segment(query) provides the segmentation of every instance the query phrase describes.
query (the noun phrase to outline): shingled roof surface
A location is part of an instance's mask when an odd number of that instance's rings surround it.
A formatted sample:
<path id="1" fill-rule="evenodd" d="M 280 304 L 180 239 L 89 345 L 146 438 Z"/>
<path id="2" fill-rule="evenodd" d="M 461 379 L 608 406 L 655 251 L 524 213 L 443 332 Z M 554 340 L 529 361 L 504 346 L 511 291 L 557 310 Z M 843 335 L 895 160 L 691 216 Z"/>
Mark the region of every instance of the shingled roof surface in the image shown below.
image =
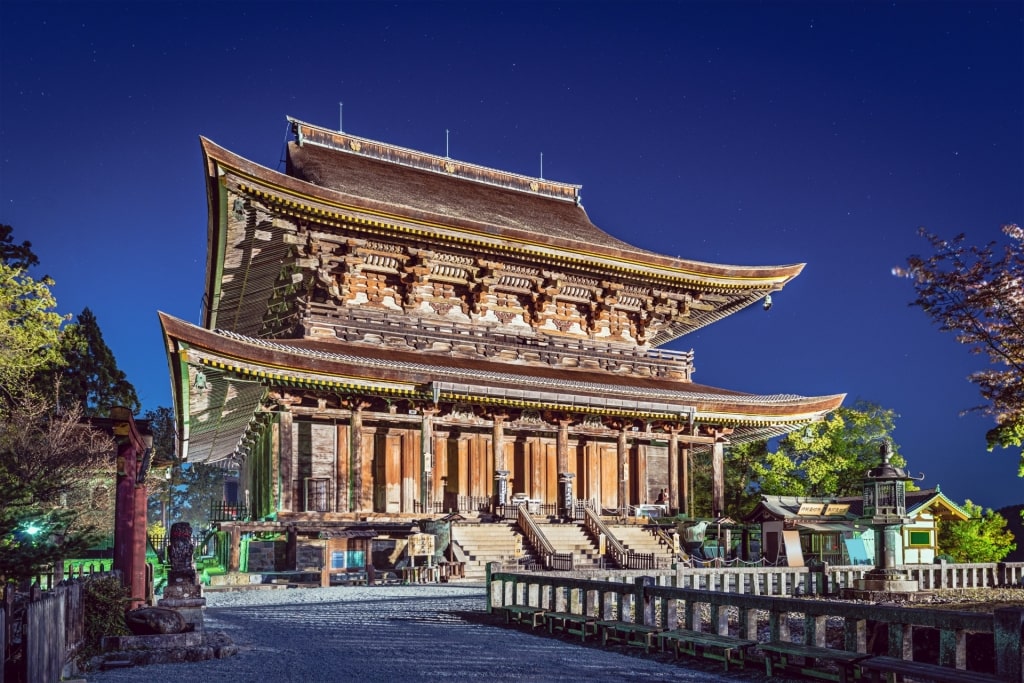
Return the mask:
<path id="1" fill-rule="evenodd" d="M 446 218 L 467 220 L 491 226 L 530 233 L 542 239 L 554 237 L 635 254 L 664 257 L 657 253 L 641 249 L 615 238 L 593 224 L 582 207 L 572 202 L 460 178 L 309 144 L 303 146 L 291 141 L 288 148 L 288 174 L 312 184 L 389 205 Z"/>

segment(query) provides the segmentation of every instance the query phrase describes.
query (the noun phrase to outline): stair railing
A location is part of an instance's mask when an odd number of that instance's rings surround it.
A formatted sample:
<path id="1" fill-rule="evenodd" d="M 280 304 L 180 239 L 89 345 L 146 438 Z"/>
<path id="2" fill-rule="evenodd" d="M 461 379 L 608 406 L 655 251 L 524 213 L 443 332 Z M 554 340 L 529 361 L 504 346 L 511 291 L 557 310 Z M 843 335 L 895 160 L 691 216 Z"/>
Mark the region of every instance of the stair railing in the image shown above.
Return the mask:
<path id="1" fill-rule="evenodd" d="M 655 526 L 655 534 L 661 543 L 665 544 L 670 550 L 673 560 L 678 561 L 685 561 L 687 558 L 672 536 L 667 533 L 661 526 Z"/>
<path id="2" fill-rule="evenodd" d="M 528 512 L 527 506 L 524 502 L 518 506 L 517 523 L 526 540 L 530 545 L 540 556 L 541 562 L 545 569 L 553 569 L 567 571 L 573 571 L 573 557 L 571 553 L 557 553 L 551 543 L 543 533 L 534 519 Z"/>
<path id="3" fill-rule="evenodd" d="M 632 550 L 627 550 L 623 544 L 618 540 L 596 512 L 588 505 L 584 510 L 584 527 L 594 538 L 603 533 L 606 540 L 606 554 L 610 555 L 613 563 L 623 569 L 654 569 L 656 564 L 654 553 L 637 553 Z"/>

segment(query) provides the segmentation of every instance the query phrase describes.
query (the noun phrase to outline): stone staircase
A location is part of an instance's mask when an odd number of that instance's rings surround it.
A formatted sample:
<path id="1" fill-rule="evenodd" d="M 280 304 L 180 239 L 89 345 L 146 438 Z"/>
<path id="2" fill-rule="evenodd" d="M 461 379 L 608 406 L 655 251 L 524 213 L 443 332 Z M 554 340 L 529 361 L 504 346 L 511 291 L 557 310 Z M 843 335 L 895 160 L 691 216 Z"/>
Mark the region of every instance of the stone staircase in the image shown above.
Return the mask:
<path id="1" fill-rule="evenodd" d="M 581 523 L 545 523 L 538 519 L 538 525 L 545 536 L 552 545 L 557 553 L 573 554 L 575 568 L 582 569 L 600 568 L 604 566 L 603 558 L 600 554 L 597 541 L 589 536 Z"/>
<path id="2" fill-rule="evenodd" d="M 471 580 L 483 580 L 486 575 L 486 565 L 491 562 L 497 562 L 503 565 L 524 565 L 532 562 L 533 558 L 528 548 L 524 547 L 523 539 L 514 522 L 505 521 L 489 523 L 462 522 L 452 525 L 452 538 L 461 550 L 465 564 L 465 578 Z"/>
<path id="3" fill-rule="evenodd" d="M 671 566 L 673 559 L 673 552 L 671 547 L 662 543 L 658 537 L 648 529 L 643 526 L 637 525 L 607 523 L 608 529 L 623 545 L 627 550 L 631 550 L 637 553 L 643 553 L 654 554 L 656 559 L 659 563 L 664 562 L 666 566 Z"/>

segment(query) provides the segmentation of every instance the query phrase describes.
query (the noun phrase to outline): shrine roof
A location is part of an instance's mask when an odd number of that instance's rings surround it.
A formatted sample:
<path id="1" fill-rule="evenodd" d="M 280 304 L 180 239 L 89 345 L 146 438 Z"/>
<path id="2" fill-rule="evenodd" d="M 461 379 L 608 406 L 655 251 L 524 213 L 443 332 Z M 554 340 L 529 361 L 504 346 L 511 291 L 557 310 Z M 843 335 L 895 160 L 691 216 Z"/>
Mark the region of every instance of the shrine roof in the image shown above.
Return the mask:
<path id="1" fill-rule="evenodd" d="M 863 513 L 863 496 L 788 496 L 762 495 L 758 507 L 747 518 L 751 520 L 778 519 L 776 520 L 807 518 L 798 514 L 803 505 L 827 505 L 848 506 L 844 516 L 853 519 L 860 517 Z M 942 519 L 957 519 L 964 520 L 970 518 L 966 511 L 943 494 L 938 486 L 931 488 L 905 492 L 905 504 L 908 515 L 915 516 L 927 511 Z M 812 518 L 828 519 L 829 515 L 817 515 Z"/>
<path id="2" fill-rule="evenodd" d="M 845 396 L 805 397 L 790 394 L 758 395 L 680 381 L 619 375 L 601 371 L 485 361 L 426 352 L 412 352 L 380 347 L 332 344 L 309 340 L 260 340 L 228 332 L 206 330 L 161 313 L 175 385 L 175 400 L 188 400 L 187 368 L 175 367 L 178 363 L 204 369 L 204 383 L 207 375 L 236 383 L 231 391 L 223 391 L 224 396 L 232 395 L 240 409 L 234 417 L 225 405 L 204 405 L 201 410 L 216 417 L 219 430 L 221 423 L 234 421 L 244 429 L 263 394 L 263 387 L 277 385 L 307 386 L 336 391 L 360 391 L 426 399 L 432 391 L 437 398 L 617 415 L 658 415 L 675 418 L 692 414 L 696 420 L 724 422 L 745 427 L 733 442 L 779 435 L 823 416 L 840 405 Z M 195 413 L 177 408 L 176 415 Z"/>

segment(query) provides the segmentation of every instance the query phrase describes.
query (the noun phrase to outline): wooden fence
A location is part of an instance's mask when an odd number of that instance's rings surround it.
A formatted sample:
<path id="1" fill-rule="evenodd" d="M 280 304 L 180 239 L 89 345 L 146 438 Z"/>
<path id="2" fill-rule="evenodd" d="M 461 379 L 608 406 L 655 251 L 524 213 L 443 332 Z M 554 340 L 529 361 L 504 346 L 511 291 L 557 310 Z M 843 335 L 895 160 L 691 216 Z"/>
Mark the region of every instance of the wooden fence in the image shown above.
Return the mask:
<path id="1" fill-rule="evenodd" d="M 93 574 L 80 574 L 75 578 L 66 579 L 49 590 L 42 590 L 38 582 L 26 593 L 17 594 L 13 585 L 8 584 L 4 589 L 0 617 L 0 651 L 3 663 L 4 679 L 49 683 L 60 680 L 65 669 L 85 643 L 84 585 L 90 578 L 102 576 L 119 576 L 119 572 L 106 572 Z"/>

